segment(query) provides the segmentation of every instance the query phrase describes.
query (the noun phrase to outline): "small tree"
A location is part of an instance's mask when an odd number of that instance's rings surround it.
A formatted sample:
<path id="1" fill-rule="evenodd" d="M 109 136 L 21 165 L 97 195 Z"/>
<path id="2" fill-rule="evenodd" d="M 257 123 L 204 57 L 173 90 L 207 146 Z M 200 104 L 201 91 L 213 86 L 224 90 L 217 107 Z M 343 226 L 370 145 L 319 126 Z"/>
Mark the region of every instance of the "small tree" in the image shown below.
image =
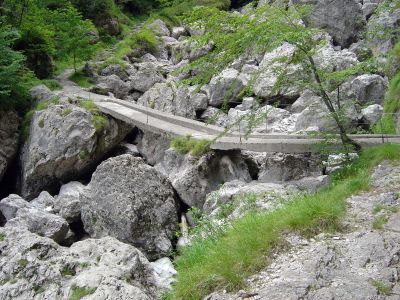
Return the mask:
<path id="1" fill-rule="evenodd" d="M 29 89 L 33 80 L 32 74 L 24 68 L 24 56 L 19 52 L 13 50 L 12 47 L 14 42 L 18 37 L 17 32 L 4 24 L 4 19 L 0 17 L 0 109 L 9 109 L 13 108 L 23 110 L 29 106 Z"/>
<path id="2" fill-rule="evenodd" d="M 214 50 L 186 66 L 183 71 L 196 70 L 196 75 L 188 80 L 188 84 L 206 84 L 212 76 L 220 72 L 240 56 L 254 56 L 260 53 L 272 51 L 286 42 L 292 45 L 294 49 L 290 56 L 279 58 L 279 67 L 274 69 L 278 79 L 273 89 L 278 91 L 285 86 L 294 86 L 298 89 L 309 89 L 321 98 L 337 126 L 340 138 L 344 146 L 351 145 L 358 152 L 361 146 L 348 136 L 340 111 L 340 86 L 352 76 L 361 73 L 365 73 L 371 66 L 369 62 L 364 62 L 342 70 L 327 68 L 316 62 L 315 58 L 316 54 L 326 43 L 325 34 L 320 29 L 305 26 L 302 20 L 306 18 L 310 11 L 310 7 L 305 6 L 287 7 L 265 5 L 255 10 L 253 14 L 234 14 L 214 9 L 208 9 L 202 8 L 194 10 L 193 14 L 187 17 L 186 21 L 194 25 L 202 25 L 206 30 L 206 35 L 191 37 L 200 47 L 212 42 L 214 46 Z M 297 76 L 288 76 L 288 71 L 292 65 L 300 66 Z M 336 95 L 332 96 L 332 91 L 337 91 Z"/>
<path id="3" fill-rule="evenodd" d="M 56 39 L 58 52 L 58 56 L 63 57 L 72 57 L 75 73 L 77 70 L 77 61 L 83 59 L 89 59 L 95 50 L 95 46 L 93 44 L 93 36 L 91 33 L 95 32 L 95 28 L 91 21 L 82 19 L 81 14 L 71 5 L 66 5 L 65 8 L 58 9 L 52 12 L 52 18 L 55 29 Z"/>

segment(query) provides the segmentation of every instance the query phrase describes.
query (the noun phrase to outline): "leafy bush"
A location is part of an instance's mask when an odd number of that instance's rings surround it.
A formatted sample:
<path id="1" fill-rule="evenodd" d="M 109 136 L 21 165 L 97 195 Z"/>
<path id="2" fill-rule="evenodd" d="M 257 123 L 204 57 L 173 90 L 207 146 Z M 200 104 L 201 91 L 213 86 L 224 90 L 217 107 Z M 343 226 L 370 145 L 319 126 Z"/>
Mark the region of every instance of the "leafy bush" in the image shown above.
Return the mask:
<path id="1" fill-rule="evenodd" d="M 178 137 L 174 138 L 171 142 L 171 147 L 178 151 L 179 153 L 184 154 L 190 153 L 194 156 L 200 156 L 206 153 L 210 148 L 210 141 L 204 139 L 200 140 L 198 140 L 194 139 L 189 136 L 185 136 L 187 137 Z"/>
<path id="2" fill-rule="evenodd" d="M 19 37 L 18 33 L 9 26 L 6 25 L 3 18 L 0 18 L 0 109 L 16 109 L 22 111 L 28 108 L 31 100 L 29 90 L 35 83 L 35 78 L 32 73 L 24 68 L 25 57 L 19 52 L 12 49 L 14 43 Z"/>

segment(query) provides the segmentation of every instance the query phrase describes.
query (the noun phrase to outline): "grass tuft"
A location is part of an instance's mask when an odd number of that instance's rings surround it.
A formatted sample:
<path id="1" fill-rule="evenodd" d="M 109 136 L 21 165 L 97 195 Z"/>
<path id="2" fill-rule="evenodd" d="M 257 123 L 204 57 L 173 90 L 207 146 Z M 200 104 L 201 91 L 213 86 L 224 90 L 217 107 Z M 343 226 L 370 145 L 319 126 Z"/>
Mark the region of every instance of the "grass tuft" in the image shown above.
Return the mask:
<path id="1" fill-rule="evenodd" d="M 81 299 L 86 296 L 89 295 L 93 294 L 96 290 L 98 288 L 91 288 L 79 287 L 75 285 L 73 285 L 71 289 L 71 294 L 69 298 L 69 300 L 77 300 Z"/>
<path id="2" fill-rule="evenodd" d="M 93 78 L 88 76 L 82 71 L 77 71 L 70 76 L 69 79 L 79 85 L 80 87 L 87 88 L 91 87 L 94 83 L 94 79 Z"/>
<path id="3" fill-rule="evenodd" d="M 198 140 L 194 139 L 190 136 L 185 136 L 187 137 L 178 137 L 174 138 L 171 142 L 171 147 L 179 152 L 179 153 L 184 154 L 190 153 L 194 156 L 200 156 L 206 153 L 210 150 L 210 141 L 204 139 L 202 140 Z"/>
<path id="4" fill-rule="evenodd" d="M 390 286 L 387 285 L 383 282 L 378 280 L 374 280 L 370 283 L 377 289 L 378 293 L 378 294 L 388 296 L 392 293 Z"/>
<path id="5" fill-rule="evenodd" d="M 294 232 L 307 236 L 311 236 L 323 231 L 334 231 L 341 228 L 340 219 L 345 214 L 346 206 L 345 199 L 352 195 L 368 188 L 371 169 L 384 160 L 400 160 L 400 145 L 385 144 L 381 146 L 365 150 L 361 153 L 360 158 L 334 177 L 330 186 L 314 194 L 298 195 L 282 208 L 271 212 L 250 212 L 243 217 L 233 222 L 231 227 L 215 236 L 200 240 L 195 240 L 192 245 L 183 249 L 180 255 L 176 260 L 176 268 L 178 272 L 177 281 L 174 286 L 172 292 L 167 295 L 167 299 L 201 299 L 210 293 L 218 289 L 237 290 L 244 287 L 246 278 L 267 265 L 271 254 L 280 245 L 284 244 L 283 237 L 285 233 Z"/>
<path id="6" fill-rule="evenodd" d="M 61 90 L 62 89 L 62 85 L 56 80 L 52 79 L 49 79 L 45 80 L 40 81 L 45 85 L 51 90 L 53 91 L 57 90 Z"/>

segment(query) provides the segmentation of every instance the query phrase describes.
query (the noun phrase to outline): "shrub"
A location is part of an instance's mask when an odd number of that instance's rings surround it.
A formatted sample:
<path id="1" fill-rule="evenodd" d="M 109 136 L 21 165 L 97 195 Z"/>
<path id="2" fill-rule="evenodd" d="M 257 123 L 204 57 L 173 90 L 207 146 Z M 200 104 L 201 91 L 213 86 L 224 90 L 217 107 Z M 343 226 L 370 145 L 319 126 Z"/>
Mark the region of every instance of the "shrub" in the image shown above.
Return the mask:
<path id="1" fill-rule="evenodd" d="M 192 136 L 187 136 L 185 137 L 178 137 L 174 138 L 171 142 L 171 147 L 178 151 L 179 153 L 184 154 L 190 153 L 195 156 L 200 156 L 206 153 L 209 149 L 210 145 L 210 141 L 206 140 L 197 140 L 190 137 Z"/>
<path id="2" fill-rule="evenodd" d="M 51 90 L 53 91 L 56 90 L 61 90 L 62 88 L 61 84 L 56 80 L 50 79 L 46 79 L 48 80 L 42 80 L 41 82 L 45 85 Z"/>
<path id="3" fill-rule="evenodd" d="M 69 299 L 70 300 L 77 300 L 81 299 L 86 296 L 89 295 L 93 294 L 96 290 L 98 288 L 93 288 L 79 287 L 75 285 L 74 284 L 71 288 L 71 293 Z"/>

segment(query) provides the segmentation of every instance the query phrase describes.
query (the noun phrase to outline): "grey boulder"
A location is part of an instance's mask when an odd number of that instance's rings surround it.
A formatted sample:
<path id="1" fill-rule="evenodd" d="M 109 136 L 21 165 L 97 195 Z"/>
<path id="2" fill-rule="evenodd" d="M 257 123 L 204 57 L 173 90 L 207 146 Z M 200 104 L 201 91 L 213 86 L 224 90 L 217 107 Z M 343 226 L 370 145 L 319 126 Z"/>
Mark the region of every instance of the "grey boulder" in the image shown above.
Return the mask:
<path id="1" fill-rule="evenodd" d="M 82 197 L 82 220 L 86 231 L 93 237 L 99 238 L 105 236 L 112 236 L 123 242 L 134 245 L 146 253 L 149 258 L 156 259 L 167 255 L 172 249 L 172 242 L 178 224 L 177 215 L 177 205 L 173 189 L 164 176 L 148 165 L 141 159 L 127 154 L 105 160 L 92 175 L 92 179 Z"/>
<path id="2" fill-rule="evenodd" d="M 30 203 L 26 201 L 21 197 L 15 194 L 12 194 L 5 198 L 0 201 L 0 211 L 7 221 L 12 219 L 16 217 L 17 213 L 20 209 L 26 208 L 30 206 Z"/>
<path id="3" fill-rule="evenodd" d="M 98 162 L 106 152 L 119 143 L 131 129 L 131 126 L 125 124 L 115 120 L 104 117 L 106 121 L 105 127 L 100 130 L 95 128 L 93 117 L 87 110 L 75 105 L 68 104 L 64 105 L 55 105 L 34 114 L 31 122 L 29 139 L 25 143 L 20 159 L 22 164 L 21 187 L 22 196 L 28 200 L 36 197 L 44 189 L 57 192 L 61 182 L 67 182 L 84 174 Z"/>

